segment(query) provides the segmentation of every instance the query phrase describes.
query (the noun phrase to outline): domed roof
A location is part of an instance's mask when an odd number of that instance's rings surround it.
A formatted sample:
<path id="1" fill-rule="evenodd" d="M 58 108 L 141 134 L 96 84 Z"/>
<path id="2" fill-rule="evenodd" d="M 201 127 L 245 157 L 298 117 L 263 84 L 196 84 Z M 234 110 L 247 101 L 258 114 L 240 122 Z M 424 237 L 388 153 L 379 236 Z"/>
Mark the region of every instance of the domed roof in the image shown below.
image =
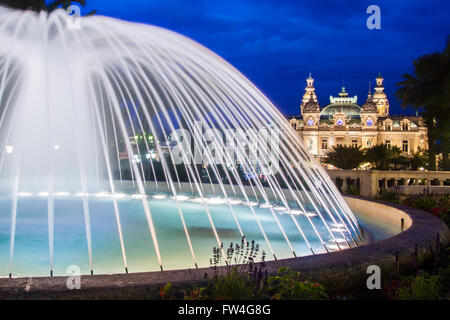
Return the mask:
<path id="1" fill-rule="evenodd" d="M 320 108 L 318 102 L 314 101 L 314 97 L 312 93 L 311 94 L 310 99 L 304 106 L 303 111 L 304 113 L 311 112 L 319 112 L 320 110 Z"/>
<path id="2" fill-rule="evenodd" d="M 352 118 L 359 117 L 361 112 L 361 107 L 355 104 L 337 103 L 333 104 L 331 104 L 322 109 L 321 116 L 321 118 L 331 118 L 337 113 L 343 113 Z"/>
<path id="3" fill-rule="evenodd" d="M 362 108 L 362 112 L 375 113 L 377 113 L 378 112 L 376 104 L 373 102 L 371 93 L 369 91 L 368 97 L 366 101 L 363 105 Z"/>
<path id="4" fill-rule="evenodd" d="M 321 114 L 321 119 L 329 119 L 333 117 L 337 113 L 344 113 L 347 117 L 355 119 L 356 118 L 360 118 L 361 108 L 357 103 L 357 96 L 349 97 L 346 91 L 344 86 L 339 94 L 339 97 L 334 97 L 330 96 L 330 104 L 323 108 Z"/>

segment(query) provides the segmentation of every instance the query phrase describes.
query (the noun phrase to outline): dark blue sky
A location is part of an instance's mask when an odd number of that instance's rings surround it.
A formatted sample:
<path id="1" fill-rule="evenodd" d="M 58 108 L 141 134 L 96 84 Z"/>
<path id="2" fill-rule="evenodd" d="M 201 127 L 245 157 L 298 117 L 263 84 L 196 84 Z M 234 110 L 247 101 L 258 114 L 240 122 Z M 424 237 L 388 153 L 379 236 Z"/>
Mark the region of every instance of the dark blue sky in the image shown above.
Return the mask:
<path id="1" fill-rule="evenodd" d="M 402 114 L 406 113 L 394 95 L 396 84 L 404 73 L 413 71 L 413 60 L 423 54 L 443 50 L 447 36 L 450 32 L 450 2 L 446 0 L 371 1 L 265 0 L 131 0 L 116 1 L 111 0 L 89 0 L 85 11 L 97 9 L 99 14 L 127 20 L 157 25 L 176 31 L 197 41 L 214 51 L 235 66 L 261 89 L 283 113 L 294 115 L 300 114 L 299 103 L 304 90 L 305 79 L 310 71 L 316 80 L 316 86 L 321 106 L 327 105 L 331 94 L 336 95 L 342 85 L 343 77 L 350 95 L 358 95 L 358 101 L 361 105 L 366 97 L 369 81 L 373 82 L 379 71 L 385 78 L 386 91 L 391 103 L 391 113 Z M 381 30 L 370 30 L 366 28 L 366 8 L 373 3 L 381 8 Z"/>

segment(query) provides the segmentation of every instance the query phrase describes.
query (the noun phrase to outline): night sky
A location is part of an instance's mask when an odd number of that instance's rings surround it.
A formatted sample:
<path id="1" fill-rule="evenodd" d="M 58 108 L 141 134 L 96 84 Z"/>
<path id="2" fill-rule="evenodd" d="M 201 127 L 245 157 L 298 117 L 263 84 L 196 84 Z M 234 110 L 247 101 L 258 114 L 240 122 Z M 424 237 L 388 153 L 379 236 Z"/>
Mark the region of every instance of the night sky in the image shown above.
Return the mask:
<path id="1" fill-rule="evenodd" d="M 373 83 L 379 71 L 384 76 L 386 89 L 391 105 L 391 114 L 403 114 L 413 112 L 401 108 L 400 103 L 395 97 L 396 83 L 401 80 L 402 75 L 413 71 L 413 60 L 423 54 L 443 50 L 447 36 L 450 32 L 450 2 L 445 0 L 371 1 L 263 0 L 134 0 L 89 0 L 83 12 L 97 9 L 99 14 L 160 26 L 176 31 L 197 41 L 224 58 L 237 68 L 260 88 L 284 114 L 295 115 L 300 113 L 299 104 L 306 84 L 305 79 L 310 71 L 316 80 L 316 89 L 321 107 L 329 103 L 329 95 L 336 95 L 344 81 L 350 95 L 358 95 L 358 103 L 362 104 L 366 98 L 369 80 Z M 366 8 L 373 3 L 381 8 L 381 30 L 369 30 L 366 26 Z"/>

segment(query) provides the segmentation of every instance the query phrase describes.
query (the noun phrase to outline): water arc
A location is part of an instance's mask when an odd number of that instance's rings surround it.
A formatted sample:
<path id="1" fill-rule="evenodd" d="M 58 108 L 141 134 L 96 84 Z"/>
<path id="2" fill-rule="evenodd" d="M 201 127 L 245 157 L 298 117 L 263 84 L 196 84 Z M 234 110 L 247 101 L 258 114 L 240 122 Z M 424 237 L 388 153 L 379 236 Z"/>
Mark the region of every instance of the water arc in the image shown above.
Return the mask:
<path id="1" fill-rule="evenodd" d="M 305 255 L 344 249 L 356 245 L 359 239 L 358 222 L 325 172 L 308 152 L 280 112 L 247 78 L 220 57 L 192 40 L 165 29 L 98 16 L 83 18 L 79 28 L 68 28 L 66 12 L 58 10 L 50 15 L 13 11 L 0 7 L 0 175 L 2 191 L 10 196 L 9 260 L 10 270 L 14 271 L 16 224 L 24 214 L 22 207 L 27 198 L 46 199 L 46 205 L 33 218 L 47 223 L 48 262 L 51 275 L 54 268 L 55 248 L 65 237 L 58 232 L 62 198 L 69 198 L 76 203 L 77 220 L 85 237 L 89 272 L 93 273 L 96 266 L 96 223 L 96 199 L 106 199 L 110 219 L 114 222 L 114 239 L 120 246 L 121 268 L 127 272 L 129 265 L 127 240 L 128 234 L 121 206 L 125 198 L 140 202 L 133 212 L 144 218 L 149 246 L 138 255 L 149 255 L 159 270 L 165 267 L 165 256 L 177 256 L 167 252 L 170 245 L 159 239 L 170 236 L 164 228 L 164 210 L 157 201 L 175 209 L 170 219 L 176 219 L 190 262 L 183 261 L 179 267 L 198 266 L 202 250 L 191 237 L 202 237 L 205 229 L 218 247 L 226 240 L 258 234 L 273 257 Z M 202 226 L 193 225 L 193 211 L 202 213 Z"/>

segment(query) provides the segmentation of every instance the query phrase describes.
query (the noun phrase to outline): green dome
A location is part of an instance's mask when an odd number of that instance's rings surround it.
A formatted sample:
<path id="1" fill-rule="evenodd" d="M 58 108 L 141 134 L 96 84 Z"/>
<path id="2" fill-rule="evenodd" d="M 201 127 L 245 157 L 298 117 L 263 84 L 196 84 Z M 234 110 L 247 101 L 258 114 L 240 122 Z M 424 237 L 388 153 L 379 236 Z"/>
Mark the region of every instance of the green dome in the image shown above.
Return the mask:
<path id="1" fill-rule="evenodd" d="M 335 113 L 342 112 L 348 116 L 346 117 L 355 118 L 360 118 L 361 108 L 360 106 L 356 104 L 334 103 L 323 108 L 321 114 L 321 118 L 325 119 L 329 119 L 333 117 Z"/>

